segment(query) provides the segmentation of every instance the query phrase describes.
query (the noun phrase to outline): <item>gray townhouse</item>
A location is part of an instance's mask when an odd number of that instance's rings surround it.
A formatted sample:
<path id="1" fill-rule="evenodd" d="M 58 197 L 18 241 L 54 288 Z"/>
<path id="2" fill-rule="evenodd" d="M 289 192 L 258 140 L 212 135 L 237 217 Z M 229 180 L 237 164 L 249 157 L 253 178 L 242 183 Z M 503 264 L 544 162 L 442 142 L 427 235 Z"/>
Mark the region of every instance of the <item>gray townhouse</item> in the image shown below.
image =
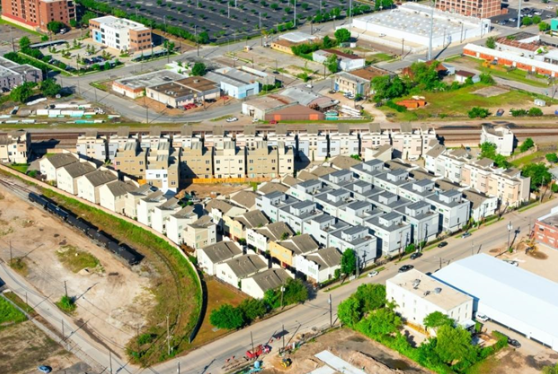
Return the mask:
<path id="1" fill-rule="evenodd" d="M 321 246 L 326 247 L 330 247 L 330 238 L 333 233 L 350 227 L 350 225 L 343 221 L 339 220 L 332 216 L 327 214 L 323 214 L 319 216 L 305 222 L 304 223 L 304 232 L 312 236 Z"/>
<path id="2" fill-rule="evenodd" d="M 289 188 L 290 189 L 286 192 L 290 195 L 298 199 L 303 200 L 307 200 L 314 201 L 314 196 L 322 191 L 323 187 L 323 182 L 319 180 L 315 179 L 310 179 L 297 184 Z"/>
<path id="3" fill-rule="evenodd" d="M 325 192 L 315 196 L 315 201 L 319 208 L 323 211 L 333 216 L 338 217 L 340 208 L 341 209 L 348 204 L 354 201 L 351 196 L 351 194 L 349 191 L 342 189 L 329 189 Z"/>
<path id="4" fill-rule="evenodd" d="M 440 222 L 439 220 L 440 231 L 448 232 L 452 233 L 459 230 L 468 222 L 470 214 L 470 202 L 463 198 L 462 192 L 455 190 L 447 190 L 449 191 L 439 192 L 426 197 L 425 201 L 430 204 L 433 210 L 440 214 Z"/>
<path id="5" fill-rule="evenodd" d="M 374 235 L 377 239 L 378 252 L 378 256 L 393 256 L 404 250 L 406 246 L 412 242 L 412 227 L 404 221 L 404 217 L 399 213 L 394 211 L 392 212 L 375 216 L 367 220 L 365 224 L 369 227 Z"/>
<path id="6" fill-rule="evenodd" d="M 354 201 L 338 210 L 338 218 L 352 225 L 363 225 L 365 221 L 373 216 L 382 213 L 379 211 L 373 209 L 372 203 L 365 201 Z"/>
<path id="7" fill-rule="evenodd" d="M 432 211 L 430 204 L 424 201 L 418 201 L 400 208 L 396 211 L 403 215 L 405 222 L 409 223 L 412 228 L 412 236 L 411 241 L 416 244 L 423 242 L 427 242 L 436 238 L 436 236 L 439 232 L 439 222 L 440 218 L 439 213 Z"/>
<path id="8" fill-rule="evenodd" d="M 385 173 L 380 174 L 376 176 L 374 184 L 379 187 L 389 192 L 399 195 L 399 191 L 401 186 L 408 183 L 409 173 L 406 169 L 396 169 L 395 170 L 391 170 Z"/>
<path id="9" fill-rule="evenodd" d="M 399 195 L 403 198 L 407 199 L 413 202 L 422 201 L 424 200 L 426 196 L 430 195 L 435 192 L 435 182 L 429 179 L 421 179 L 423 180 L 414 181 L 401 186 L 400 185 L 399 191 Z"/>
<path id="10" fill-rule="evenodd" d="M 351 167 L 350 170 L 358 176 L 360 180 L 373 184 L 375 183 L 375 177 L 380 174 L 384 173 L 384 161 L 377 159 L 372 159 Z"/>
<path id="11" fill-rule="evenodd" d="M 341 188 L 350 192 L 354 200 L 361 201 L 366 201 L 373 196 L 383 192 L 383 190 L 372 184 L 361 180 L 357 180 L 356 182 L 345 185 Z"/>
<path id="12" fill-rule="evenodd" d="M 330 246 L 337 248 L 342 252 L 345 252 L 349 248 L 354 250 L 356 255 L 358 256 L 359 266 L 364 267 L 370 264 L 378 257 L 377 244 L 377 238 L 371 234 L 370 229 L 364 226 L 358 225 L 333 232 L 330 238 Z"/>
<path id="13" fill-rule="evenodd" d="M 408 205 L 412 202 L 403 198 L 391 192 L 385 191 L 372 197 L 370 200 L 374 208 L 381 210 L 388 213 L 402 206 Z"/>

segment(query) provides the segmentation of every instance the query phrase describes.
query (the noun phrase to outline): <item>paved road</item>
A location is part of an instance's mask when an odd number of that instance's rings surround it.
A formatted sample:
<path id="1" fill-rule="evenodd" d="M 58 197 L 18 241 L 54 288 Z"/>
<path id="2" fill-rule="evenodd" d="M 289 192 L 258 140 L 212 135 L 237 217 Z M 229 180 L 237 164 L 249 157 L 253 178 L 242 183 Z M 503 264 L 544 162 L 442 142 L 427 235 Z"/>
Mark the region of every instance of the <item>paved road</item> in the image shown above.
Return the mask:
<path id="1" fill-rule="evenodd" d="M 328 298 L 330 293 L 320 292 L 317 298 L 268 320 L 261 322 L 207 345 L 200 349 L 192 352 L 183 358 L 177 359 L 142 371 L 142 373 L 152 373 L 171 374 L 176 372 L 177 365 L 180 361 L 181 373 L 196 374 L 221 373 L 220 369 L 226 359 L 234 355 L 239 358 L 250 346 L 250 333 L 254 334 L 254 344 L 266 342 L 274 333 L 280 330 L 283 323 L 286 330 L 292 333 L 300 326 L 299 332 L 309 331 L 314 327 L 320 327 L 329 325 L 329 311 Z M 486 252 L 507 242 L 507 230 L 506 225 L 511 221 L 514 229 L 519 228 L 521 236 L 525 235 L 536 218 L 546 213 L 553 207 L 558 205 L 558 199 L 520 213 L 507 214 L 506 219 L 474 232 L 472 236 L 466 239 L 448 239 L 449 245 L 442 249 L 437 248 L 427 252 L 418 260 L 404 262 L 411 263 L 419 270 L 425 272 L 432 272 L 452 262 L 469 256 L 473 253 Z M 391 263 L 376 277 L 371 279 L 366 277 L 330 292 L 333 300 L 334 320 L 336 317 L 336 310 L 338 303 L 347 298 L 361 284 L 373 281 L 382 284 L 397 273 L 399 266 Z M 274 349 L 278 348 L 279 344 L 272 344 Z"/>

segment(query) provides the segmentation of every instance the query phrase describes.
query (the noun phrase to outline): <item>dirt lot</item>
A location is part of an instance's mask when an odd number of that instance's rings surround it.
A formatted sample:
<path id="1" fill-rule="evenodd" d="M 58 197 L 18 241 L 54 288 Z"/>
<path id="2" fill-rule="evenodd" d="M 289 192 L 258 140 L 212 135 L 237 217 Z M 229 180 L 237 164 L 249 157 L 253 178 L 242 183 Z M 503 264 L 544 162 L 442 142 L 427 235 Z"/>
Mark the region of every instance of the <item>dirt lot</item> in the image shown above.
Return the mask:
<path id="1" fill-rule="evenodd" d="M 73 374 L 84 373 L 90 368 L 74 356 L 60 347 L 59 345 L 49 338 L 38 328 L 30 321 L 26 321 L 0 330 L 0 339 L 2 348 L 0 352 L 0 373 L 20 374 L 36 372 L 36 367 L 40 365 L 47 365 L 53 368 L 53 373 L 62 373 Z"/>
<path id="2" fill-rule="evenodd" d="M 54 300 L 59 300 L 64 293 L 64 283 L 66 282 L 69 296 L 76 297 L 78 307 L 73 318 L 79 325 L 87 320 L 86 331 L 105 342 L 112 349 L 123 357 L 125 344 L 145 322 L 147 316 L 155 302 L 150 290 L 150 268 L 143 262 L 140 269 L 131 270 L 121 263 L 107 251 L 93 244 L 88 238 L 46 213 L 16 197 L 2 187 L 0 191 L 5 197 L 0 202 L 0 224 L 3 228 L 0 234 L 0 256 L 5 260 L 9 260 L 11 244 L 14 257 L 23 257 L 27 268 L 27 279 L 41 292 Z M 83 269 L 75 274 L 60 262 L 57 251 L 68 244 L 94 256 L 102 266 L 90 271 Z"/>
<path id="3" fill-rule="evenodd" d="M 222 195 L 226 196 L 231 194 L 245 189 L 251 186 L 247 184 L 242 184 L 223 183 L 219 184 L 192 184 L 187 187 L 180 193 L 185 192 L 190 193 L 193 191 L 198 198 L 202 199 L 207 197 L 211 197 L 211 193 L 217 193 L 218 195 Z"/>
<path id="4" fill-rule="evenodd" d="M 326 364 L 317 359 L 314 355 L 324 350 L 328 350 L 344 360 L 359 368 L 365 367 L 365 371 L 369 373 L 384 374 L 397 373 L 403 371 L 407 373 L 429 373 L 429 372 L 396 352 L 392 351 L 360 334 L 348 329 L 340 329 L 330 333 L 326 334 L 303 346 L 290 356 L 293 362 L 292 366 L 286 369 L 281 366 L 281 358 L 276 354 L 272 353 L 264 359 L 264 374 L 295 373 L 308 373 Z"/>
<path id="5" fill-rule="evenodd" d="M 186 111 L 181 108 L 169 108 L 164 104 L 152 99 L 146 97 L 142 97 L 135 100 L 138 105 L 145 107 L 146 103 L 153 110 L 159 113 L 163 113 L 167 115 L 181 116 L 187 113 L 189 114 L 199 112 L 203 112 L 204 110 L 209 110 L 226 105 L 230 105 L 236 101 L 236 99 L 229 97 L 227 99 L 221 98 L 212 103 L 207 102 L 205 105 L 205 109 L 203 105 L 193 109 L 190 109 Z"/>
<path id="6" fill-rule="evenodd" d="M 545 353 L 540 353 L 536 355 L 528 355 L 511 348 L 498 352 L 498 354 L 488 359 L 481 364 L 473 367 L 469 372 L 471 374 L 539 374 L 544 366 L 555 365 L 558 359 L 558 353 L 549 353 L 551 352 L 548 348 Z"/>

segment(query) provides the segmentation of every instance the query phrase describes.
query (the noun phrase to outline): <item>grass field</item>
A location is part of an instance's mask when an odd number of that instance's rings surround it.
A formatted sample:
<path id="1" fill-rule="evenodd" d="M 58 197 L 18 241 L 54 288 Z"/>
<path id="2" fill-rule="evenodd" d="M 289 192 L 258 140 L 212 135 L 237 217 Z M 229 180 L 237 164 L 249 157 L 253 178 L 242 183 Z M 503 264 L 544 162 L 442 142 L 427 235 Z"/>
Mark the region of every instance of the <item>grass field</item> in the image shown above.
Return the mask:
<path id="1" fill-rule="evenodd" d="M 35 311 L 32 307 L 27 304 L 13 292 L 7 292 L 3 294 L 6 298 L 10 300 L 19 307 L 27 313 L 33 316 L 37 315 Z"/>
<path id="2" fill-rule="evenodd" d="M 370 64 L 374 64 L 394 59 L 394 56 L 386 53 L 377 53 L 366 57 L 366 62 Z"/>
<path id="3" fill-rule="evenodd" d="M 9 261 L 9 266 L 13 269 L 20 274 L 24 276 L 28 274 L 28 266 L 24 258 L 20 257 L 15 257 Z"/>
<path id="4" fill-rule="evenodd" d="M 48 197 L 95 225 L 115 238 L 138 250 L 155 269 L 151 290 L 158 302 L 148 317 L 147 326 L 143 327 L 142 335 L 149 334 L 153 337 L 150 343 L 139 346 L 133 338 L 128 345 L 128 351 L 132 361 L 147 366 L 168 359 L 167 348 L 167 342 L 163 337 L 167 334 L 165 320 L 169 316 L 172 339 L 173 356 L 192 347 L 189 343 L 189 336 L 199 316 L 201 308 L 201 291 L 196 278 L 195 271 L 190 264 L 176 249 L 164 240 L 140 227 L 75 200 L 46 189 L 42 192 Z"/>
<path id="5" fill-rule="evenodd" d="M 8 301 L 2 297 L 0 297 L 0 329 L 4 326 L 10 325 L 21 322 L 25 321 L 27 319 L 25 315 Z"/>
<path id="6" fill-rule="evenodd" d="M 538 151 L 529 155 L 522 157 L 510 162 L 513 166 L 517 167 L 521 167 L 526 165 L 530 163 L 542 161 L 545 157 L 546 153 L 551 153 L 548 151 L 549 152 L 543 151 Z"/>
<path id="7" fill-rule="evenodd" d="M 97 269 L 102 271 L 102 267 L 101 267 L 98 259 L 89 253 L 78 250 L 75 246 L 67 245 L 61 247 L 61 249 L 57 251 L 58 258 L 63 265 L 73 272 L 76 273 L 85 268 L 93 270 Z"/>
<path id="8" fill-rule="evenodd" d="M 29 166 L 28 164 L 13 164 L 11 165 L 7 165 L 11 168 L 20 172 L 24 174 L 26 174 L 27 170 L 28 170 Z"/>
<path id="9" fill-rule="evenodd" d="M 428 103 L 425 108 L 399 113 L 392 109 L 384 106 L 380 108 L 391 118 L 402 121 L 408 121 L 448 117 L 452 118 L 459 117 L 464 117 L 468 118 L 467 113 L 471 108 L 477 106 L 491 109 L 492 115 L 501 107 L 505 107 L 522 106 L 540 96 L 524 91 L 516 90 L 511 90 L 504 94 L 486 98 L 472 93 L 482 88 L 488 87 L 488 85 L 479 83 L 472 86 L 465 87 L 455 91 L 437 92 L 426 92 L 422 94 Z M 410 98 L 410 96 L 400 98 L 405 99 Z M 399 99 L 393 99 L 396 103 Z M 547 103 L 550 100 L 546 98 Z"/>

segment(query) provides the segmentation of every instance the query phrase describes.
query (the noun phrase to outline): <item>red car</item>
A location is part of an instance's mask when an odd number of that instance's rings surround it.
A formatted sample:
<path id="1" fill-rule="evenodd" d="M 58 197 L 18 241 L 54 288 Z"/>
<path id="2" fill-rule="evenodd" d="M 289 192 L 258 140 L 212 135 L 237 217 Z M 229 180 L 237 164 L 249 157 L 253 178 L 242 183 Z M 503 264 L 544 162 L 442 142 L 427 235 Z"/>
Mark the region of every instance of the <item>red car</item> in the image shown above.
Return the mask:
<path id="1" fill-rule="evenodd" d="M 274 125 L 278 124 L 278 121 L 274 120 L 272 120 L 271 119 L 270 124 Z"/>

